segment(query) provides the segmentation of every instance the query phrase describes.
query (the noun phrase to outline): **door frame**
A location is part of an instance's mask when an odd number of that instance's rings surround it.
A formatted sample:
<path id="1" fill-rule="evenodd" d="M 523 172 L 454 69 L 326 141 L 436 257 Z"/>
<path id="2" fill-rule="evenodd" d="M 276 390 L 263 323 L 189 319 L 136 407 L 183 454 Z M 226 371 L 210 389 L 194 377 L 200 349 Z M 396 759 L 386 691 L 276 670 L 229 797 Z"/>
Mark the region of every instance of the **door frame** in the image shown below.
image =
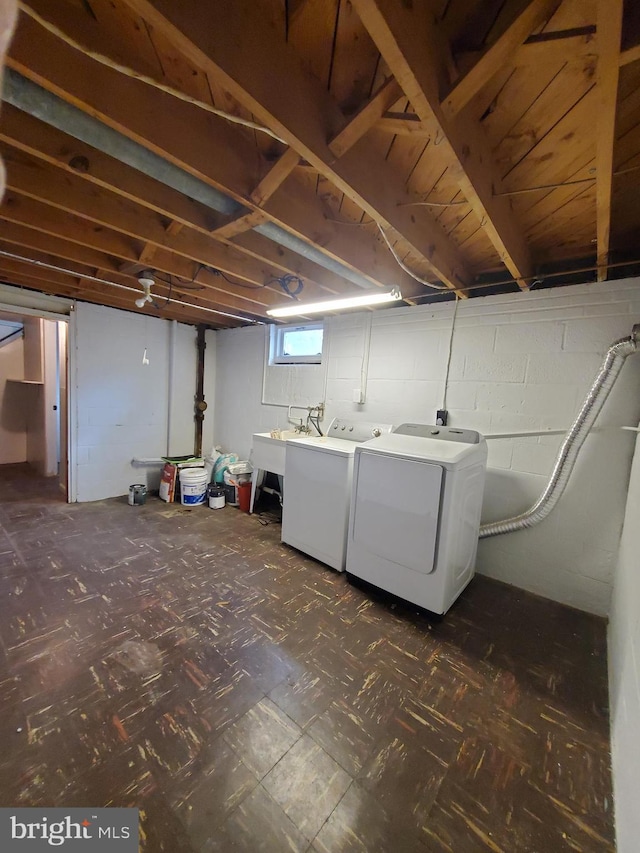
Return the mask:
<path id="1" fill-rule="evenodd" d="M 77 501 L 77 421 L 76 384 L 75 380 L 77 368 L 76 329 L 74 306 L 70 300 L 65 303 L 69 306 L 69 313 L 61 313 L 36 307 L 39 294 L 27 291 L 24 295 L 30 304 L 20 305 L 20 291 L 15 289 L 16 302 L 0 302 L 0 311 L 20 315 L 32 316 L 47 320 L 60 321 L 67 324 L 66 388 L 67 392 L 67 436 L 60 435 L 60 442 L 65 441 L 67 449 L 67 502 L 72 503 Z M 57 373 L 66 367 L 58 363 Z M 56 357 L 59 363 L 59 352 Z M 0 297 L 5 293 L 0 291 Z M 45 299 L 52 299 L 43 295 Z M 58 389 L 60 384 L 58 375 Z"/>

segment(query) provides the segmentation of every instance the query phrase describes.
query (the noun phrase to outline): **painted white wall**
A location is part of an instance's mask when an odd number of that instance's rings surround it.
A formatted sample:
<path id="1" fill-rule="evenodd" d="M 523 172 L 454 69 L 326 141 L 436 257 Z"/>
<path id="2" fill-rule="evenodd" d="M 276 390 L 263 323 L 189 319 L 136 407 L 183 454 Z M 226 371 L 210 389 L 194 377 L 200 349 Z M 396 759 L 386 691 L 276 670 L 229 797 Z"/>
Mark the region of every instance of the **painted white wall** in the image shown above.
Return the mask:
<path id="1" fill-rule="evenodd" d="M 44 347 L 43 333 L 45 321 L 41 318 L 24 316 L 24 366 L 25 380 L 31 383 L 41 383 L 26 385 L 27 403 L 27 462 L 41 475 L 46 475 L 47 450 L 45 424 L 44 357 Z"/>
<path id="2" fill-rule="evenodd" d="M 43 382 L 43 377 L 42 328 L 43 319 L 33 316 L 23 316 L 24 332 L 24 376 L 25 380 L 35 382 Z"/>
<path id="3" fill-rule="evenodd" d="M 193 410 L 195 389 L 196 331 L 194 327 L 137 314 L 78 302 L 76 311 L 74 372 L 70 380 L 75 384 L 76 460 L 76 500 L 88 501 L 126 494 L 131 484 L 140 482 L 152 489 L 158 488 L 160 467 L 139 467 L 132 465 L 132 458 L 153 458 L 167 455 L 167 438 L 171 436 L 171 453 L 185 454 L 193 452 L 194 440 Z M 175 346 L 173 368 L 170 372 L 172 334 Z M 171 406 L 169 410 L 169 385 L 171 376 Z M 143 364 L 145 348 L 149 364 Z"/>
<path id="4" fill-rule="evenodd" d="M 287 412 L 286 391 L 295 387 L 295 393 L 288 403 L 301 403 L 300 389 L 302 385 L 300 374 L 309 369 L 314 390 L 316 390 L 318 368 L 312 364 L 304 367 L 283 365 L 267 370 L 267 400 L 282 400 L 280 404 L 262 404 L 263 394 L 263 373 L 265 365 L 265 345 L 268 334 L 268 326 L 254 326 L 216 332 L 216 408 L 214 422 L 215 443 L 223 448 L 223 452 L 235 452 L 242 459 L 248 459 L 251 451 L 251 439 L 254 432 L 269 431 L 272 427 L 287 427 Z M 280 389 L 275 387 L 280 376 Z M 321 400 L 313 398 L 314 405 Z"/>
<path id="5" fill-rule="evenodd" d="M 446 407 L 450 413 L 450 424 L 479 430 L 485 434 L 569 427 L 612 341 L 629 334 L 640 313 L 637 278 L 622 281 L 481 298 L 459 302 L 452 346 Z M 618 427 L 636 423 L 640 414 L 640 355 L 629 359 L 599 421 L 601 430 L 588 438 L 570 485 L 554 514 L 537 528 L 480 542 L 477 567 L 480 572 L 596 614 L 608 613 L 613 573 L 624 511 L 633 437 Z M 434 423 L 436 409 L 442 407 L 454 303 L 345 315 L 329 319 L 326 324 L 326 426 L 335 415 L 398 424 L 406 420 Z M 286 408 L 263 405 L 264 327 L 218 331 L 215 433 L 223 448 L 245 457 L 250 453 L 252 433 L 286 425 Z M 538 496 L 549 477 L 560 441 L 556 436 L 491 440 L 483 522 L 524 511 Z M 366 403 L 353 403 L 354 390 L 366 385 Z M 284 396 L 289 378 L 283 371 L 281 381 Z M 370 322 L 370 349 L 366 352 L 367 327 Z"/>
<path id="6" fill-rule="evenodd" d="M 23 339 L 19 338 L 0 348 L 0 464 L 8 464 L 25 462 L 27 457 L 26 418 L 27 388 L 18 382 L 24 379 L 24 348 Z"/>
<path id="7" fill-rule="evenodd" d="M 640 549 L 640 439 L 638 437 L 631 473 L 627 505 L 614 586 L 609 629 L 609 666 L 611 731 L 617 843 L 618 853 L 635 853 L 640 835 L 640 812 L 637 807 L 637 792 L 640 786 L 640 732 L 638 728 L 640 717 L 640 573 L 638 569 L 638 555 Z"/>
<path id="8" fill-rule="evenodd" d="M 168 411 L 170 425 L 169 440 L 162 455 L 185 455 L 193 453 L 195 432 L 194 419 L 194 403 L 197 356 L 195 327 L 171 321 L 165 324 L 168 326 L 169 341 L 163 346 L 168 362 L 170 358 L 172 329 L 175 336 L 173 345 L 174 357 L 172 375 L 167 374 L 167 400 L 170 404 Z"/>

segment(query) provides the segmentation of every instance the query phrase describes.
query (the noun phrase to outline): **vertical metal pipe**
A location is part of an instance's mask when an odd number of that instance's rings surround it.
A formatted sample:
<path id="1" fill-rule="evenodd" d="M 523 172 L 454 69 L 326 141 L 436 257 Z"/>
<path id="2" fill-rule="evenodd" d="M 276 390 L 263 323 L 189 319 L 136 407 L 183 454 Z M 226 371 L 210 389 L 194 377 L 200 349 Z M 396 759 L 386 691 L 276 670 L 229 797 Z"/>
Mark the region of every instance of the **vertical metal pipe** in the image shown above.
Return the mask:
<path id="1" fill-rule="evenodd" d="M 176 343 L 177 321 L 172 319 L 169 329 L 168 373 L 167 426 L 167 432 L 166 453 L 167 457 L 171 456 L 172 437 L 173 397 L 173 387 L 175 379 L 175 351 Z"/>
<path id="2" fill-rule="evenodd" d="M 204 396 L 204 379 L 206 342 L 205 337 L 205 326 L 201 324 L 197 328 L 197 358 L 196 381 L 195 408 L 195 434 L 194 455 L 198 457 L 202 455 L 202 439 L 204 415 L 207 405 Z"/>

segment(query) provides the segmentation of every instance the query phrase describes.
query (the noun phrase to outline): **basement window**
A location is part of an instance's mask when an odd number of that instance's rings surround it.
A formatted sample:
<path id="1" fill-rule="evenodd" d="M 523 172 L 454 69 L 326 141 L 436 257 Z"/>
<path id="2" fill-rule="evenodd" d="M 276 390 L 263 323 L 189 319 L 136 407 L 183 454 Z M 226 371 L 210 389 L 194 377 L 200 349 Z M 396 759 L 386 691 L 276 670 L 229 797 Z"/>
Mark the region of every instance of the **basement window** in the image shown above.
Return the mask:
<path id="1" fill-rule="evenodd" d="M 323 330 L 323 324 L 320 322 L 302 325 L 296 324 L 277 326 L 271 326 L 270 364 L 320 364 L 322 360 Z"/>

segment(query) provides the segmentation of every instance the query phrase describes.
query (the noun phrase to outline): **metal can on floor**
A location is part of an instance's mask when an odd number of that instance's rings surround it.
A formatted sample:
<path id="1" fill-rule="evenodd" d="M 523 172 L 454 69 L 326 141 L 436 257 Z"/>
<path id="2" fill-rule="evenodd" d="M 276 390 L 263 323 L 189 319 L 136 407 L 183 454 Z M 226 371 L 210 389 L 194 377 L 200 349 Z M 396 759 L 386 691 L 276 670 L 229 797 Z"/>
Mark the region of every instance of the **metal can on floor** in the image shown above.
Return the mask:
<path id="1" fill-rule="evenodd" d="M 131 505 L 142 505 L 146 503 L 147 489 L 146 485 L 140 484 L 134 484 L 129 487 L 128 504 Z"/>
<path id="2" fill-rule="evenodd" d="M 208 486 L 208 503 L 210 508 L 215 509 L 224 508 L 225 504 L 225 489 L 221 486 L 213 484 Z"/>

